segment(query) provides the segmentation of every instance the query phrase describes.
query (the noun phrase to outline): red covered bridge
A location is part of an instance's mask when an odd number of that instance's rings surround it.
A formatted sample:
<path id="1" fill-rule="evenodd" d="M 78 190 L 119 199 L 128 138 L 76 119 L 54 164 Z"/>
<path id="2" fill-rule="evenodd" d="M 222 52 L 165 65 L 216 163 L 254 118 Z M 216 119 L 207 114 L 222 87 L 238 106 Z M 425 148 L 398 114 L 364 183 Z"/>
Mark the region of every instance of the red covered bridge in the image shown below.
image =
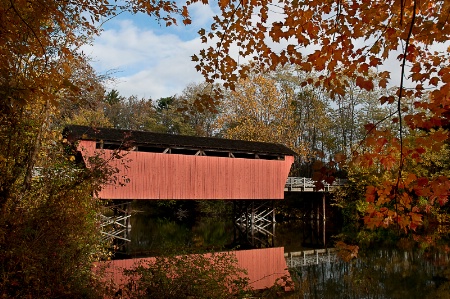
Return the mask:
<path id="1" fill-rule="evenodd" d="M 65 128 L 64 134 L 69 141 L 75 143 L 88 167 L 89 163 L 88 158 L 97 155 L 110 160 L 110 165 L 117 168 L 119 181 L 114 184 L 104 186 L 98 196 L 103 199 L 116 200 L 163 200 L 206 199 L 246 200 L 264 200 L 283 199 L 285 184 L 296 153 L 281 144 L 176 135 L 138 131 L 123 130 L 72 125 Z M 119 152 L 125 156 L 121 159 L 112 159 L 113 154 Z"/>
<path id="2" fill-rule="evenodd" d="M 252 289 L 259 290 L 272 287 L 277 284 L 289 290 L 285 282 L 291 282 L 289 271 L 287 269 L 286 261 L 284 255 L 284 247 L 278 247 L 276 248 L 271 248 L 235 251 L 218 253 L 215 254 L 229 254 L 233 255 L 237 262 L 236 266 L 247 271 L 247 275 L 242 275 L 242 278 L 247 277 L 249 280 L 249 285 Z M 129 282 L 127 277 L 123 273 L 123 269 L 131 269 L 139 265 L 146 266 L 147 263 L 154 263 L 156 259 L 153 257 L 148 258 L 141 258 L 121 260 L 114 260 L 98 264 L 98 271 L 103 271 L 105 279 L 113 282 L 116 289 L 121 289 Z M 208 258 L 212 254 L 203 255 Z"/>

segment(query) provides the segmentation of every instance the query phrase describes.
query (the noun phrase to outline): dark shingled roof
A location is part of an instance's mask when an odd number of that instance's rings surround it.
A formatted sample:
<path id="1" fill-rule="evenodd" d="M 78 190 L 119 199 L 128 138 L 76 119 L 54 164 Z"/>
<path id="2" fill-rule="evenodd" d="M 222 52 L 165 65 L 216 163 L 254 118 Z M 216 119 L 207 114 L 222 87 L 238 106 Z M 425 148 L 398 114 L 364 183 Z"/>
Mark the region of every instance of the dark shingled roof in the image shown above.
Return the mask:
<path id="1" fill-rule="evenodd" d="M 200 137 L 149 132 L 141 131 L 123 130 L 108 128 L 94 128 L 86 126 L 70 125 L 64 129 L 64 135 L 69 141 L 84 140 L 93 140 L 107 142 L 125 142 L 129 144 L 140 146 L 167 147 L 166 148 L 176 147 L 188 149 L 207 150 L 214 150 L 240 152 L 244 153 L 288 155 L 297 155 L 294 151 L 281 144 L 224 139 L 218 138 Z"/>

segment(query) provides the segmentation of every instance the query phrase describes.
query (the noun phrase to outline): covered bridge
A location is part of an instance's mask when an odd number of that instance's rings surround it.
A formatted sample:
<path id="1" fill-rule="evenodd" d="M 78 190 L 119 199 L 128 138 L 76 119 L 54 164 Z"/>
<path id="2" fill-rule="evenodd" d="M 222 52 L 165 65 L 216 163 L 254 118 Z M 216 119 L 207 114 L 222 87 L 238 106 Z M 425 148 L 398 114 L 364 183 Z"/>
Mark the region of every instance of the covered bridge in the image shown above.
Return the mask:
<path id="1" fill-rule="evenodd" d="M 119 170 L 118 176 L 119 180 L 112 184 L 104 186 L 99 194 L 99 198 L 111 200 L 167 200 L 206 199 L 249 200 L 264 200 L 283 199 L 285 184 L 296 153 L 280 144 L 177 135 L 157 133 L 71 125 L 65 128 L 64 136 L 75 145 L 89 168 L 88 158 L 97 155 L 108 160 L 111 165 Z M 123 159 L 114 159 L 113 155 L 119 151 Z"/>

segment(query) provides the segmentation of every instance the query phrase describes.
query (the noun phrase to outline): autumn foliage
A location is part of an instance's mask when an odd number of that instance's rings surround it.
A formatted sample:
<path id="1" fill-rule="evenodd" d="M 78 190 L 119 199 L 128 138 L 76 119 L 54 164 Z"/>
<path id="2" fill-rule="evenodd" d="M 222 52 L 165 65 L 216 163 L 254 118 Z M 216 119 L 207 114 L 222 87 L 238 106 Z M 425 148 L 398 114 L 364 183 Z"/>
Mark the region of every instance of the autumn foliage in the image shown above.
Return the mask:
<path id="1" fill-rule="evenodd" d="M 349 157 L 338 156 L 330 165 L 345 164 L 357 175 L 371 176 L 364 188 L 364 222 L 367 227 L 396 227 L 402 232 L 415 232 L 429 217 L 438 219 L 441 210 L 447 207 L 450 184 L 446 158 L 450 109 L 450 62 L 448 43 L 450 32 L 450 1 L 389 0 L 383 1 L 352 1 L 330 0 L 292 1 L 245 0 L 239 1 L 221 0 L 217 2 L 219 12 L 210 27 L 198 31 L 206 48 L 192 57 L 209 84 L 219 80 L 234 93 L 239 92 L 239 84 L 245 84 L 250 70 L 250 60 L 262 70 L 274 70 L 285 65 L 295 66 L 298 71 L 315 74 L 302 81 L 301 86 L 312 86 L 338 101 L 350 95 L 353 84 L 365 91 L 390 88 L 392 92 L 380 95 L 379 102 L 392 106 L 394 113 L 383 120 L 367 124 L 363 142 L 352 145 Z M 45 183 L 34 180 L 36 167 L 62 169 L 70 173 L 71 182 L 77 182 L 70 159 L 61 150 L 62 142 L 57 133 L 64 107 L 77 107 L 78 101 L 101 93 L 96 76 L 86 64 L 88 59 L 77 50 L 99 32 L 100 24 L 123 11 L 146 13 L 164 25 L 191 24 L 188 8 L 195 3 L 209 4 L 207 0 L 189 0 L 185 5 L 170 1 L 110 1 L 0 0 L 0 248 L 8 248 L 8 256 L 0 255 L 1 285 L 8 286 L 14 295 L 25 297 L 30 294 L 16 287 L 18 282 L 28 283 L 46 264 L 46 254 L 39 254 L 35 264 L 27 263 L 25 248 L 34 249 L 33 244 L 39 244 L 46 229 L 45 224 L 33 230 L 33 221 L 41 219 L 47 204 L 56 212 L 55 219 L 48 218 L 49 227 L 65 223 L 69 215 L 89 215 L 92 204 L 85 192 L 96 188 L 103 175 L 89 177 L 91 185 L 66 184 L 57 173 L 48 172 Z M 69 242 L 70 246 L 55 247 L 57 257 L 63 260 L 65 256 L 77 257 L 96 253 L 96 248 L 77 248 L 78 239 L 74 227 L 81 224 L 92 229 L 92 222 L 69 222 L 66 239 L 50 238 L 56 242 Z M 76 285 L 85 285 L 89 275 L 68 276 L 81 284 L 59 285 L 60 296 L 76 292 Z M 73 273 L 86 266 L 71 262 L 65 267 L 56 267 L 54 272 Z M 65 210 L 57 199 L 67 195 L 71 200 Z M 45 284 L 33 286 L 42 289 L 42 296 L 46 297 L 49 290 Z M 319 175 L 331 176 L 327 169 L 317 167 Z M 75 201 L 81 191 L 85 201 Z M 291 124 L 282 123 L 279 130 Z M 13 237 L 20 240 L 10 243 Z M 96 238 L 88 233 L 87 238 Z"/>
<path id="2" fill-rule="evenodd" d="M 237 63 L 242 60 L 250 59 L 271 70 L 286 64 L 294 65 L 301 71 L 318 73 L 318 80 L 308 79 L 302 83 L 326 90 L 332 98 L 339 99 L 348 95 L 350 81 L 342 78 L 353 78 L 359 88 L 369 91 L 379 88 L 393 88 L 393 94 L 380 96 L 380 103 L 392 105 L 395 113 L 383 121 L 393 123 L 395 130 L 379 129 L 381 122 L 367 125 L 366 137 L 363 142 L 355 146 L 348 165 L 352 167 L 377 169 L 380 178 L 371 182 L 366 189 L 367 208 L 364 220 L 368 227 L 399 227 L 403 231 L 414 231 L 432 209 L 439 209 L 447 204 L 450 187 L 448 176 L 431 174 L 422 176 L 413 165 L 421 165 L 424 154 L 442 149 L 448 138 L 447 130 L 450 93 L 450 73 L 448 41 L 450 29 L 450 1 L 442 1 L 395 0 L 389 1 L 281 1 L 254 0 L 250 1 L 219 1 L 220 12 L 209 29 L 200 31 L 201 39 L 209 46 L 193 57 L 198 69 L 208 81 L 225 80 L 228 87 L 235 89 L 237 78 L 246 76 L 248 66 Z"/>
<path id="3" fill-rule="evenodd" d="M 79 47 L 89 42 L 93 35 L 99 32 L 99 23 L 123 11 L 144 12 L 164 23 L 176 22 L 174 15 L 181 15 L 181 19 L 188 23 L 187 14 L 170 2 L 134 1 L 112 4 L 107 1 L 0 0 L 0 296 L 7 298 L 83 298 L 99 296 L 100 289 L 91 270 L 92 262 L 104 254 L 96 218 L 99 202 L 91 195 L 112 174 L 106 168 L 100 167 L 93 171 L 84 169 L 75 163 L 75 155 L 67 146 L 62 137 L 61 118 L 65 114 L 64 107 L 76 107 L 84 101 L 103 91 L 96 75 L 87 64 L 88 59 L 79 51 Z"/>
<path id="4" fill-rule="evenodd" d="M 304 129 L 299 126 L 299 120 L 295 110 L 295 95 L 294 90 L 286 87 L 280 87 L 278 83 L 267 75 L 258 74 L 254 74 L 250 77 L 245 79 L 240 79 L 236 84 L 236 88 L 225 95 L 220 106 L 221 113 L 218 115 L 217 127 L 221 129 L 224 138 L 253 141 L 268 142 L 283 144 L 296 151 L 301 158 L 306 159 L 309 153 L 305 144 L 299 143 L 299 138 L 302 134 Z"/>

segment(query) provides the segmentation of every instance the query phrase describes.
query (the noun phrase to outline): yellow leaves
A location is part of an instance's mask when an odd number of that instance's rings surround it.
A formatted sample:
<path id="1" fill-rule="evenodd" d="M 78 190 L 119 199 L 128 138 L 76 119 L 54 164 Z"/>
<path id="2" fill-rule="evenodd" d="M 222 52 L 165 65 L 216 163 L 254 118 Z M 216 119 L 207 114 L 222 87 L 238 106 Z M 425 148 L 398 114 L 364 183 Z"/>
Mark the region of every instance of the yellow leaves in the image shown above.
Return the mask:
<path id="1" fill-rule="evenodd" d="M 295 122 L 294 111 L 295 107 L 292 104 L 294 92 L 286 87 L 282 94 L 278 89 L 279 85 L 269 76 L 252 73 L 250 72 L 246 79 L 239 79 L 235 86 L 235 90 L 227 94 L 223 102 L 223 106 L 225 110 L 218 119 L 218 129 L 222 129 L 226 138 L 280 143 L 285 145 L 303 155 L 305 154 L 303 146 L 295 143 L 301 133 L 300 129 Z"/>
<path id="2" fill-rule="evenodd" d="M 345 161 L 346 159 L 346 158 L 345 154 L 341 153 L 337 153 L 336 155 L 335 153 L 334 160 L 335 162 L 340 163 Z"/>

